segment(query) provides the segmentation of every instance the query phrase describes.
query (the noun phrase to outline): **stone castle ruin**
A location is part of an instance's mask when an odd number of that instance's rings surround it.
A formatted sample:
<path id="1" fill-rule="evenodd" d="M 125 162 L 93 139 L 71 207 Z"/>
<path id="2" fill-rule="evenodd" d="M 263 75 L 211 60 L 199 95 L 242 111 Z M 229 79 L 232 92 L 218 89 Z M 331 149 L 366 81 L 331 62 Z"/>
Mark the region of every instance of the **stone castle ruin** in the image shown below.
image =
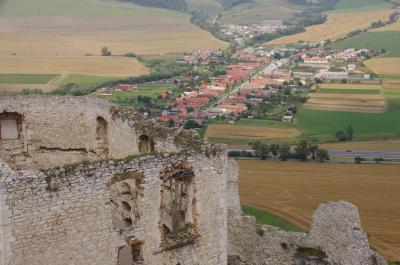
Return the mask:
<path id="1" fill-rule="evenodd" d="M 246 216 L 241 212 L 237 186 L 238 172 L 235 162 L 228 160 L 224 146 L 204 143 L 195 132 L 166 127 L 144 118 L 130 109 L 115 106 L 105 100 L 89 97 L 18 96 L 0 98 L 0 265 L 70 265 L 74 264 L 113 265 L 225 265 L 229 264 L 268 265 L 315 264 L 376 265 L 387 264 L 384 259 L 370 248 L 366 234 L 362 229 L 356 206 L 343 202 L 323 204 L 315 213 L 309 233 L 286 232 L 271 226 L 257 224 L 254 217 Z"/>

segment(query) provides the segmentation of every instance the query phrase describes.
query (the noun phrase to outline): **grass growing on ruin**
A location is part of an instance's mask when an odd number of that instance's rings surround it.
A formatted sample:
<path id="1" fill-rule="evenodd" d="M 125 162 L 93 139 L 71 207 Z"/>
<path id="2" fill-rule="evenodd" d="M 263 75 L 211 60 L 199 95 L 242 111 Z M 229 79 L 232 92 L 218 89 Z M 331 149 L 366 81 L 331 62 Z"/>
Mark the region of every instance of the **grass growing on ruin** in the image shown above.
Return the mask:
<path id="1" fill-rule="evenodd" d="M 242 210 L 246 215 L 250 215 L 255 216 L 258 223 L 260 223 L 274 226 L 278 227 L 283 230 L 290 231 L 299 232 L 303 232 L 305 231 L 301 228 L 297 226 L 278 216 L 268 212 L 254 208 L 243 205 L 242 206 Z"/>

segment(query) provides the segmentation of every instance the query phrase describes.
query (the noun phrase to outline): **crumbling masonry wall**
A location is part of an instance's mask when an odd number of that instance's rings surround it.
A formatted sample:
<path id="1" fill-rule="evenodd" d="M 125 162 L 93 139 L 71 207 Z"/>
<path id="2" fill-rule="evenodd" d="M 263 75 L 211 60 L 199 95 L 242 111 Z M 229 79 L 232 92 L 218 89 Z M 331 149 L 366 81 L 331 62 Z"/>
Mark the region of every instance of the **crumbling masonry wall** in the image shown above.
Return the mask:
<path id="1" fill-rule="evenodd" d="M 171 129 L 163 127 L 150 120 L 146 120 L 130 109 L 122 109 L 113 105 L 107 101 L 93 97 L 26 96 L 0 97 L 0 133 L 4 129 L 6 134 L 14 131 L 7 128 L 17 121 L 19 128 L 19 139 L 9 139 L 0 135 L 0 158 L 10 164 L 13 168 L 22 169 L 45 169 L 80 162 L 84 160 L 95 160 L 111 158 L 120 158 L 141 153 L 160 152 L 166 151 L 171 152 L 180 150 L 186 141 L 191 144 L 190 150 L 199 140 L 192 141 L 180 136 L 188 134 L 175 128 Z M 18 120 L 13 121 L 10 116 L 17 116 Z M 147 139 L 147 145 L 143 144 L 141 139 Z"/>
<path id="2" fill-rule="evenodd" d="M 347 202 L 332 202 L 320 205 L 313 215 L 313 221 L 309 233 L 286 232 L 272 226 L 257 224 L 254 217 L 244 215 L 240 209 L 237 185 L 237 174 L 228 174 L 228 209 L 229 265 L 277 265 L 307 264 L 324 265 L 387 265 L 386 261 L 378 254 L 370 248 L 367 235 L 362 229 L 357 207 Z M 237 172 L 235 161 L 230 161 L 228 165 L 230 172 Z"/>
<path id="3" fill-rule="evenodd" d="M 112 161 L 96 162 L 74 168 L 68 167 L 56 169 L 45 173 L 34 171 L 15 172 L 4 163 L 0 164 L 0 181 L 5 192 L 2 196 L 2 219 L 0 234 L 3 234 L 1 252 L 3 264 L 61 265 L 66 264 L 117 264 L 119 248 L 130 245 L 140 246 L 140 253 L 143 264 L 200 265 L 226 264 L 226 211 L 224 193 L 226 186 L 224 172 L 225 154 L 220 152 L 211 157 L 199 152 L 190 156 L 168 155 L 155 156 L 149 155 L 116 162 Z M 192 169 L 195 188 L 192 195 L 196 210 L 194 213 L 192 226 L 196 236 L 189 241 L 185 241 L 175 238 L 176 246 L 170 249 L 165 249 L 163 243 L 160 211 L 162 179 L 165 170 L 184 165 Z M 135 219 L 122 227 L 113 221 L 115 207 L 119 199 L 111 189 L 115 185 L 122 182 L 131 183 L 132 190 L 139 192 L 135 195 L 136 205 L 133 211 Z M 123 196 L 132 191 L 126 191 L 124 187 L 117 186 Z M 133 187 L 132 180 L 141 179 L 138 188 Z"/>

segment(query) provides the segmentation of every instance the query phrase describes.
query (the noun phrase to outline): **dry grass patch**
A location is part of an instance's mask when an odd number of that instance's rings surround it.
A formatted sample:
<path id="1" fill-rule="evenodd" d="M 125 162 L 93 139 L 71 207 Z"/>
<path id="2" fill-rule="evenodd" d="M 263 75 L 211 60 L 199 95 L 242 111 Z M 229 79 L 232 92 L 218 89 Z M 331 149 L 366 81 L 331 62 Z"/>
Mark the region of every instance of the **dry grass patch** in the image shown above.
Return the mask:
<path id="1" fill-rule="evenodd" d="M 307 103 L 304 105 L 306 109 L 317 110 L 333 111 L 342 112 L 349 112 L 370 113 L 381 113 L 385 112 L 386 108 L 382 106 L 360 106 L 342 105 L 332 104 L 320 103 L 322 104 L 314 103 Z"/>
<path id="2" fill-rule="evenodd" d="M 346 150 L 351 149 L 349 150 L 371 151 L 380 151 L 399 152 L 400 150 L 400 141 L 389 140 L 387 141 L 373 141 L 353 142 L 339 143 L 321 144 L 320 146 L 327 149 L 334 150 Z"/>
<path id="3" fill-rule="evenodd" d="M 316 98 L 312 98 L 307 102 L 313 104 L 330 105 L 347 106 L 368 107 L 383 107 L 384 105 L 384 101 L 382 100 L 372 100 L 364 101 L 357 99 L 346 100 L 334 99 L 326 99 L 324 98 L 320 99 Z"/>
<path id="4" fill-rule="evenodd" d="M 47 73 L 54 74 L 68 73 L 73 74 L 81 74 L 117 77 L 123 77 L 148 73 L 148 69 L 145 67 L 135 59 L 126 57 L 117 57 L 113 56 L 109 57 L 93 56 L 0 56 L 0 73 L 11 73 L 16 74 L 20 73 L 39 74 Z"/>
<path id="5" fill-rule="evenodd" d="M 368 85 L 362 84 L 343 84 L 339 83 L 337 84 L 323 84 L 319 85 L 320 88 L 333 89 L 341 89 L 358 90 L 356 89 L 363 90 L 380 90 L 382 86 L 378 85 L 372 85 L 366 84 Z"/>
<path id="6" fill-rule="evenodd" d="M 386 75 L 400 75 L 400 57 L 393 57 L 391 58 L 374 58 L 365 62 L 365 63 L 370 69 L 379 74 Z"/>
<path id="7" fill-rule="evenodd" d="M 390 165 L 319 164 L 319 163 L 248 161 L 238 161 L 240 171 L 239 188 L 242 203 L 249 206 L 261 208 L 279 215 L 304 228 L 309 228 L 313 211 L 323 202 L 345 200 L 357 205 L 359 209 L 363 226 L 369 235 L 372 245 L 389 260 L 400 260 L 400 211 L 398 205 L 400 198 L 400 179 L 399 174 L 400 166 Z"/>
<path id="8" fill-rule="evenodd" d="M 212 137 L 230 139 L 249 139 L 253 140 L 272 139 L 281 139 L 292 138 L 300 135 L 300 131 L 294 128 L 286 128 L 288 129 L 280 128 L 273 128 L 257 126 L 231 125 L 227 124 L 211 124 L 207 130 L 206 137 Z"/>
<path id="9" fill-rule="evenodd" d="M 108 47 L 114 55 L 122 55 L 129 52 L 133 52 L 137 54 L 156 54 L 173 52 L 190 51 L 195 49 L 226 48 L 228 44 L 215 38 L 209 33 L 196 27 L 186 18 L 148 17 L 132 17 L 126 16 L 124 17 L 40 17 L 6 18 L 0 19 L 0 54 L 35 55 L 83 55 L 87 54 L 100 55 L 101 47 Z"/>
<path id="10" fill-rule="evenodd" d="M 376 113 L 380 113 L 385 111 L 385 105 L 384 96 L 381 94 L 359 94 L 327 93 L 309 93 L 310 98 L 304 106 L 309 109 L 324 110 L 338 111 L 355 112 Z"/>
<path id="11" fill-rule="evenodd" d="M 310 93 L 309 95 L 311 99 L 325 99 L 329 100 L 333 99 L 344 100 L 379 100 L 383 100 L 383 96 L 379 94 L 350 94 L 322 93 Z"/>
<path id="12" fill-rule="evenodd" d="M 268 44 L 277 45 L 287 43 L 292 43 L 300 41 L 320 41 L 328 39 L 335 40 L 341 37 L 345 37 L 350 32 L 357 29 L 364 29 L 369 27 L 372 22 L 380 20 L 384 21 L 388 19 L 393 10 L 387 9 L 389 10 L 385 10 L 362 12 L 336 12 L 328 13 L 327 21 L 324 24 L 307 27 L 305 32 L 289 36 L 282 37 L 272 41 Z"/>

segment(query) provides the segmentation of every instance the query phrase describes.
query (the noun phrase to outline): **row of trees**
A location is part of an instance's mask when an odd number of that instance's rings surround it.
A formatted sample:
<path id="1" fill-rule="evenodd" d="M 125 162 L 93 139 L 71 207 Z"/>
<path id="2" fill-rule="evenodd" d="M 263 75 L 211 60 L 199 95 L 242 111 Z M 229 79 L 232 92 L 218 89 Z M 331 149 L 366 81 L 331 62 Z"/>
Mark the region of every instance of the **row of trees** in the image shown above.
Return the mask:
<path id="1" fill-rule="evenodd" d="M 305 162 L 309 159 L 316 160 L 323 162 L 326 160 L 329 160 L 329 155 L 326 149 L 319 148 L 319 146 L 315 144 L 309 144 L 307 140 L 301 140 L 295 147 L 293 152 L 289 144 L 284 144 L 281 145 L 277 144 L 272 144 L 268 145 L 260 141 L 257 141 L 250 144 L 255 151 L 256 156 L 263 160 L 270 158 L 278 158 L 284 161 L 291 159 L 298 159 Z"/>

